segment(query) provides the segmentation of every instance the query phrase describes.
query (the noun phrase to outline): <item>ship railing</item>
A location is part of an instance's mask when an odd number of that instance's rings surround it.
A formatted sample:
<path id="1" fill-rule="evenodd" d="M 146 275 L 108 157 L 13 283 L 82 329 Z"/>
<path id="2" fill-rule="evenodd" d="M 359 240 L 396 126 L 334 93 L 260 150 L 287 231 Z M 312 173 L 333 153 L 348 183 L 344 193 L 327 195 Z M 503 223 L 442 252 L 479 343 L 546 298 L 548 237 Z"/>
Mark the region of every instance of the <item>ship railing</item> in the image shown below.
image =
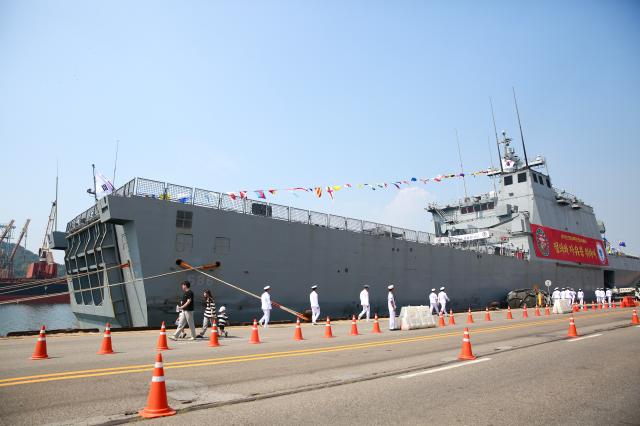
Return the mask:
<path id="1" fill-rule="evenodd" d="M 135 178 L 113 192 L 112 196 L 133 196 L 153 198 L 173 202 L 217 209 L 258 216 L 264 216 L 272 219 L 300 223 L 332 229 L 354 232 L 427 244 L 434 244 L 435 235 L 425 232 L 406 229 L 368 221 L 296 208 L 243 197 L 237 194 L 230 194 L 172 184 L 159 181 L 141 178 Z"/>
<path id="2" fill-rule="evenodd" d="M 94 205 L 82 213 L 77 216 L 68 223 L 66 229 L 67 233 L 72 231 L 82 227 L 96 220 L 99 216 L 97 205 Z"/>
<path id="3" fill-rule="evenodd" d="M 236 213 L 267 217 L 272 219 L 305 224 L 315 226 L 413 242 L 432 245 L 438 245 L 435 234 L 391 226 L 374 222 L 318 212 L 251 199 L 235 194 L 230 194 L 195 188 L 142 178 L 134 178 L 113 192 L 110 196 L 127 197 L 146 197 L 184 204 L 236 212 Z M 96 204 L 79 215 L 67 224 L 67 232 L 73 231 L 91 222 L 100 216 Z M 505 250 L 504 255 L 509 255 Z"/>
<path id="4" fill-rule="evenodd" d="M 134 178 L 113 192 L 112 195 L 117 196 L 127 197 L 135 195 L 135 187 L 136 179 Z"/>

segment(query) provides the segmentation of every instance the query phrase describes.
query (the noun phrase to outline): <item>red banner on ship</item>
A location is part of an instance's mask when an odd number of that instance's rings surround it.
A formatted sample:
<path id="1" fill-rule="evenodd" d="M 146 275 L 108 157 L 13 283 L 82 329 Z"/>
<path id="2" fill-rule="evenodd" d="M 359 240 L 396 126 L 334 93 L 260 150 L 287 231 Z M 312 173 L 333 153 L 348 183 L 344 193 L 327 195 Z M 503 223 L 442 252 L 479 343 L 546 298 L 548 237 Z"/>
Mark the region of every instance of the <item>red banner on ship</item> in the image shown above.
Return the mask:
<path id="1" fill-rule="evenodd" d="M 537 256 L 541 258 L 545 258 L 603 266 L 608 265 L 608 260 L 602 241 L 563 231 L 547 227 L 531 224 L 531 228 L 534 244 L 534 249 Z"/>

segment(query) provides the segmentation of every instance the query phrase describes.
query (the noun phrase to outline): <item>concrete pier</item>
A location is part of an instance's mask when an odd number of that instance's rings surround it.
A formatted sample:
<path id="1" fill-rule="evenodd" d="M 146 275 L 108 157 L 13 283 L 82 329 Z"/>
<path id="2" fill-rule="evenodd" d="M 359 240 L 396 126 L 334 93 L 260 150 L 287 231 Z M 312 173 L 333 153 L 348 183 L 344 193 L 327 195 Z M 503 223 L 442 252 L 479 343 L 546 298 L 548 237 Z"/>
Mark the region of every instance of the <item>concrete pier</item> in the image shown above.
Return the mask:
<path id="1" fill-rule="evenodd" d="M 566 340 L 570 315 L 536 316 L 530 307 L 529 318 L 523 320 L 521 310 L 513 310 L 514 320 L 506 320 L 506 311 L 491 312 L 492 322 L 484 321 L 484 312 L 474 312 L 474 324 L 466 324 L 466 313 L 456 314 L 456 325 L 442 328 L 388 332 L 386 320 L 381 320 L 382 334 L 371 334 L 373 322 L 358 321 L 359 336 L 350 336 L 351 321 L 333 323 L 333 339 L 323 338 L 325 325 L 302 324 L 303 341 L 293 341 L 294 323 L 260 328 L 261 345 L 248 344 L 251 327 L 230 327 L 228 338 L 220 338 L 221 347 L 209 347 L 206 340 L 169 342 L 171 350 L 163 352 L 169 403 L 178 415 L 153 421 L 165 424 L 195 424 L 216 419 L 227 424 L 352 424 L 357 423 L 418 424 L 441 419 L 442 424 L 570 424 L 639 423 L 640 417 L 634 404 L 640 391 L 640 328 L 631 325 L 632 309 L 612 309 L 573 313 L 580 338 Z M 97 355 L 103 333 L 47 336 L 49 360 L 30 360 L 37 339 L 31 336 L 0 339 L 0 411 L 3 424 L 109 424 L 139 420 L 136 413 L 145 406 L 152 372 L 158 331 L 113 332 L 114 355 Z M 478 361 L 458 361 L 464 327 L 469 328 L 473 351 Z"/>

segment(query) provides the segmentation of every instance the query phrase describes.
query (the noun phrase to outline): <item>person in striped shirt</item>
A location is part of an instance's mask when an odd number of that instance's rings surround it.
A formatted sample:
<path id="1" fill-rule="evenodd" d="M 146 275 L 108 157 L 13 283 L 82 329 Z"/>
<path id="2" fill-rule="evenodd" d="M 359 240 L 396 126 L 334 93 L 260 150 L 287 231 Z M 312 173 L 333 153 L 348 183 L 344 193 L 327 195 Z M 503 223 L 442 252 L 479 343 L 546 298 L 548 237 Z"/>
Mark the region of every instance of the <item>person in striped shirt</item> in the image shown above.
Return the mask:
<path id="1" fill-rule="evenodd" d="M 196 337 L 203 339 L 209 326 L 212 325 L 212 319 L 216 311 L 215 301 L 209 289 L 204 291 L 203 296 L 204 299 L 203 302 L 205 308 L 202 329 L 201 333 Z"/>
<path id="2" fill-rule="evenodd" d="M 226 313 L 226 310 L 225 306 L 221 306 L 218 312 L 217 317 L 217 322 L 218 330 L 220 337 L 223 333 L 225 337 L 228 337 L 228 333 L 229 332 L 225 331 L 225 328 L 228 323 L 228 317 Z"/>

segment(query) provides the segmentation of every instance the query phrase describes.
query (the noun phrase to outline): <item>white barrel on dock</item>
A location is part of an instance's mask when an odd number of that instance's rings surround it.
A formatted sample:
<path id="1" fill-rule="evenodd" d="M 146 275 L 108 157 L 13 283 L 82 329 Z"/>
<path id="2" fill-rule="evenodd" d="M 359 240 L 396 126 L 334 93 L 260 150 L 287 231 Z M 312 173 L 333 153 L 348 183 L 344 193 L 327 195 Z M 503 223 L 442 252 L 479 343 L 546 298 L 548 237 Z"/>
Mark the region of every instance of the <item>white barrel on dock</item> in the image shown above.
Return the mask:
<path id="1" fill-rule="evenodd" d="M 431 314 L 429 306 L 405 306 L 401 308 L 400 315 L 400 326 L 401 330 L 407 330 L 436 327 L 436 323 L 434 318 Z"/>
<path id="2" fill-rule="evenodd" d="M 572 307 L 570 301 L 565 299 L 558 299 L 560 300 L 556 300 L 553 306 L 553 313 L 556 314 L 564 314 L 572 312 Z"/>

